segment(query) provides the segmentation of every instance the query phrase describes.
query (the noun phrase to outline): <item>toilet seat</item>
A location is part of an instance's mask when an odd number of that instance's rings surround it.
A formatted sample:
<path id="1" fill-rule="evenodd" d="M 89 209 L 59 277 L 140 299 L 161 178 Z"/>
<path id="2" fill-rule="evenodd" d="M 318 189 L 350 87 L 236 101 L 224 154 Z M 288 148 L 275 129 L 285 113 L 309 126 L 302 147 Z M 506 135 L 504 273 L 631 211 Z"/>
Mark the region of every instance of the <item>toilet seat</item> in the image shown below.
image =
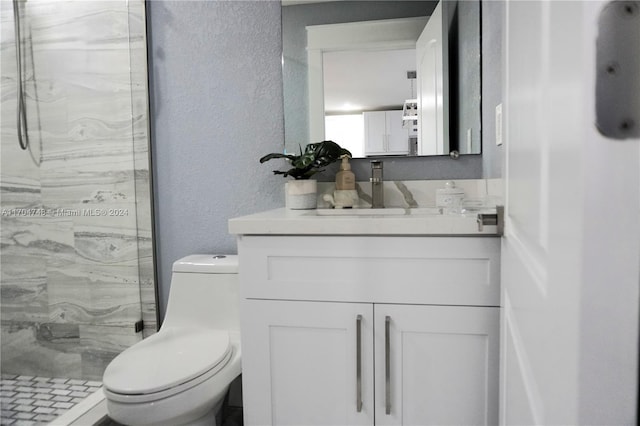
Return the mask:
<path id="1" fill-rule="evenodd" d="M 105 371 L 103 381 L 104 389 L 109 398 L 126 402 L 140 402 L 164 398 L 195 386 L 213 376 L 226 365 L 232 354 L 228 330 L 170 328 L 162 330 L 123 352 L 114 359 Z"/>

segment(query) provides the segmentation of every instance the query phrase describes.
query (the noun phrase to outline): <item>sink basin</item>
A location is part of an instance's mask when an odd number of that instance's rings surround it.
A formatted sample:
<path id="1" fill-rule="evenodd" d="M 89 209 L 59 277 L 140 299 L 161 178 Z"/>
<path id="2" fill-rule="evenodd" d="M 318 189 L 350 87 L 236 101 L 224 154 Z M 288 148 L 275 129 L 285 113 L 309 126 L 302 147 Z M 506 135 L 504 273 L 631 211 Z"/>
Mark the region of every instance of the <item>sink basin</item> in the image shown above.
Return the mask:
<path id="1" fill-rule="evenodd" d="M 407 210 L 403 208 L 385 208 L 381 209 L 361 208 L 357 208 L 353 209 L 318 209 L 314 211 L 317 216 L 399 216 L 407 214 Z"/>
<path id="2" fill-rule="evenodd" d="M 408 209 L 411 215 L 415 216 L 419 215 L 421 216 L 425 216 L 442 215 L 441 209 L 440 208 L 432 207 L 417 207 L 419 208 L 414 208 Z"/>
<path id="3" fill-rule="evenodd" d="M 382 217 L 387 216 L 413 216 L 440 215 L 440 209 L 427 207 L 419 208 L 407 208 L 393 207 L 391 208 L 383 208 L 379 209 L 365 208 L 343 209 L 318 209 L 312 212 L 311 215 L 322 216 L 329 216 L 333 217 L 340 216 L 348 217 L 361 216 L 378 216 Z"/>

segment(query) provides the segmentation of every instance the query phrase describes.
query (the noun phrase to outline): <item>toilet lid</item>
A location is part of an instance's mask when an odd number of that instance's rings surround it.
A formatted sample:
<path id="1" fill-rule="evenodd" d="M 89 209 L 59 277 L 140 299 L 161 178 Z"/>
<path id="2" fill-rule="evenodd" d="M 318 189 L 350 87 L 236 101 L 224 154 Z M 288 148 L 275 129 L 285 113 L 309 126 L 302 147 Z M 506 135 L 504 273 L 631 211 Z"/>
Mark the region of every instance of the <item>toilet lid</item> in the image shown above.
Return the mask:
<path id="1" fill-rule="evenodd" d="M 127 349 L 119 355 L 108 365 L 103 377 L 103 385 L 110 391 L 121 394 L 137 395 L 158 392 L 174 387 L 191 380 L 213 368 L 222 361 L 231 349 L 228 332 L 224 330 L 169 328 L 161 331 Z"/>

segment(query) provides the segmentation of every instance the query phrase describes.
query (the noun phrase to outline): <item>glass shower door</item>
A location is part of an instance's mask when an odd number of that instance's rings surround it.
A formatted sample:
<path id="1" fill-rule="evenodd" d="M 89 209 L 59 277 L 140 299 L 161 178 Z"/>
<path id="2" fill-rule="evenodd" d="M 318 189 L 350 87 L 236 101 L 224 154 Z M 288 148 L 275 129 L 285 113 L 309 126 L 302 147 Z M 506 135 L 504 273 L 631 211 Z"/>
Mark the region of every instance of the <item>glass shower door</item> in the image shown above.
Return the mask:
<path id="1" fill-rule="evenodd" d="M 1 25 L 0 182 L 0 267 L 1 365 L 4 388 L 11 385 L 17 396 L 17 383 L 39 378 L 42 383 L 57 384 L 61 399 L 77 392 L 77 397 L 91 389 L 70 391 L 81 381 L 99 384 L 106 364 L 121 351 L 155 331 L 156 325 L 149 160 L 145 18 L 143 1 L 100 1 L 17 0 L 21 18 L 14 23 L 13 2 L 0 1 Z M 16 127 L 17 79 L 23 80 L 29 145 L 25 151 L 19 146 Z M 21 27 L 22 77 L 17 74 L 15 24 Z"/>

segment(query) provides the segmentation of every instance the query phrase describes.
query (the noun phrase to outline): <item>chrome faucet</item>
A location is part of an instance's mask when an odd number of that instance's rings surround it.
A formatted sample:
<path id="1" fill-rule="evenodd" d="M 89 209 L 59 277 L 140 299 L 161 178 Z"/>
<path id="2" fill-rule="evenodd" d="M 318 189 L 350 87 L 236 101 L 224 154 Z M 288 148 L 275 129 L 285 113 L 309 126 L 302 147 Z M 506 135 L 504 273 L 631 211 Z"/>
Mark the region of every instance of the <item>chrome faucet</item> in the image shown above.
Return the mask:
<path id="1" fill-rule="evenodd" d="M 372 185 L 372 199 L 371 208 L 384 208 L 384 202 L 383 179 L 383 164 L 381 160 L 371 161 L 371 176 L 370 181 Z"/>

